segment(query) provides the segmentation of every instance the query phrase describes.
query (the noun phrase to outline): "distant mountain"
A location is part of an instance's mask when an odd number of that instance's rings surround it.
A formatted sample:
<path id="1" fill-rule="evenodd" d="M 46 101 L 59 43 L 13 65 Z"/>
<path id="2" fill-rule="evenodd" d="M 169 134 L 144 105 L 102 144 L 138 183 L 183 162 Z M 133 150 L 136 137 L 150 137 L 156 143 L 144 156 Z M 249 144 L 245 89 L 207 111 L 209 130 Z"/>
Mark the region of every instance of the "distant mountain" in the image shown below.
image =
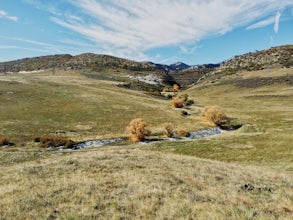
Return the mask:
<path id="1" fill-rule="evenodd" d="M 173 64 L 169 65 L 153 63 L 154 62 L 143 62 L 158 69 L 162 70 L 166 72 L 181 70 L 183 70 L 189 68 L 190 68 L 190 66 L 186 64 L 181 62 L 177 62 Z"/>
<path id="2" fill-rule="evenodd" d="M 206 64 L 190 66 L 184 63 L 178 62 L 170 65 L 151 63 L 153 62 L 139 62 L 112 56 L 90 53 L 86 53 L 75 56 L 65 54 L 45 56 L 21 59 L 13 61 L 5 62 L 0 62 L 0 73 L 47 70 L 60 68 L 66 70 L 78 70 L 87 76 L 100 79 L 124 81 L 139 81 L 147 84 L 170 85 L 177 83 L 183 86 L 191 85 L 197 83 L 200 79 L 204 79 L 205 75 L 216 74 L 232 74 L 241 70 L 258 70 L 266 68 L 283 67 L 288 67 L 293 66 L 293 45 L 286 45 L 284 46 L 274 47 L 267 50 L 253 52 L 234 57 L 219 64 Z"/>
<path id="3" fill-rule="evenodd" d="M 173 71 L 178 70 L 183 70 L 189 68 L 190 66 L 184 63 L 180 62 L 177 62 L 168 66 L 171 68 L 169 69 Z"/>

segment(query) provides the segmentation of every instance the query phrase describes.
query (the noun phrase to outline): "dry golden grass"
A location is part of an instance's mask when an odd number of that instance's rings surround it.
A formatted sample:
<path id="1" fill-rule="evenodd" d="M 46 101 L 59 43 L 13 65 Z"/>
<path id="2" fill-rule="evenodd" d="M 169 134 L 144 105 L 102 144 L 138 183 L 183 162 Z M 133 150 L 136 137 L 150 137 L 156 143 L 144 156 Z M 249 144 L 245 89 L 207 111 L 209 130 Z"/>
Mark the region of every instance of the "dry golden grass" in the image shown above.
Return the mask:
<path id="1" fill-rule="evenodd" d="M 0 215 L 2 219 L 45 219 L 49 218 L 66 219 L 253 219 L 291 219 L 293 212 L 293 199 L 292 179 L 284 174 L 271 172 L 256 167 L 240 166 L 186 156 L 147 151 L 148 147 L 144 145 L 130 148 L 102 148 L 96 151 L 68 153 L 56 153 L 45 156 L 41 154 L 33 161 L 24 162 L 10 166 L 1 166 L 0 201 Z M 19 151 L 13 154 L 21 154 Z"/>

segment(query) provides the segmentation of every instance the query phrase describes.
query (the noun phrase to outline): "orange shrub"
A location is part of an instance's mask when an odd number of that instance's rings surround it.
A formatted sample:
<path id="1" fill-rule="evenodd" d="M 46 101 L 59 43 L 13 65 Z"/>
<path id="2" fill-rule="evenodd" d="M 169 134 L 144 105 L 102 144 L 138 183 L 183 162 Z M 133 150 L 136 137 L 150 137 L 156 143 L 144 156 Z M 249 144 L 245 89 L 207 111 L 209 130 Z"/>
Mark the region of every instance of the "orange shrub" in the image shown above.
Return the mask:
<path id="1" fill-rule="evenodd" d="M 183 108 L 184 106 L 184 98 L 180 96 L 173 96 L 171 103 L 171 105 L 175 108 Z"/>
<path id="2" fill-rule="evenodd" d="M 140 118 L 136 118 L 138 119 L 133 119 L 126 128 L 126 129 L 130 134 L 130 138 L 133 142 L 137 142 L 142 141 L 146 138 L 145 137 L 150 135 L 152 133 L 147 129 L 146 128 L 147 125 L 144 120 Z"/>
<path id="3" fill-rule="evenodd" d="M 173 84 L 173 90 L 174 92 L 178 92 L 180 90 L 180 86 L 177 84 Z"/>
<path id="4" fill-rule="evenodd" d="M 177 131 L 177 135 L 181 137 L 187 137 L 191 134 L 189 132 L 184 130 L 185 129 L 179 128 Z"/>
<path id="5" fill-rule="evenodd" d="M 166 136 L 169 137 L 173 137 L 174 133 L 174 125 L 171 123 L 164 123 L 165 133 Z"/>
<path id="6" fill-rule="evenodd" d="M 42 137 L 37 137 L 33 140 L 36 142 L 40 142 L 40 146 L 43 147 L 47 148 L 48 147 L 57 147 L 64 146 L 65 148 L 69 148 L 73 146 L 75 143 L 75 142 L 66 137 L 60 137 L 48 136 L 44 136 Z"/>
<path id="7" fill-rule="evenodd" d="M 204 122 L 208 122 L 208 123 L 213 125 L 214 126 L 219 126 L 223 125 L 227 123 L 229 123 L 230 120 L 226 115 L 219 107 L 215 106 L 207 106 L 209 107 L 205 107 L 204 111 L 201 114 L 202 117 Z"/>
<path id="8" fill-rule="evenodd" d="M 0 136 L 0 146 L 7 145 L 9 145 L 10 144 L 9 139 L 7 136 Z"/>

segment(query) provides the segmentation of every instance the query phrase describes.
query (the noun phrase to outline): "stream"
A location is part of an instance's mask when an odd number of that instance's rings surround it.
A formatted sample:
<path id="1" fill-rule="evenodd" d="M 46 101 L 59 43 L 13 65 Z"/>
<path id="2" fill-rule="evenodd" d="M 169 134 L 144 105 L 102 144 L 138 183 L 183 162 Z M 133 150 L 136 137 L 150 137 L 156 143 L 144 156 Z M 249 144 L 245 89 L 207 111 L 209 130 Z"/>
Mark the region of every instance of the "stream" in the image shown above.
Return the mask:
<path id="1" fill-rule="evenodd" d="M 192 131 L 188 137 L 182 137 L 164 138 L 150 139 L 145 141 L 144 143 L 151 143 L 159 141 L 175 141 L 179 140 L 196 139 L 203 138 L 220 134 L 225 131 L 224 130 L 217 128 L 206 128 L 208 129 L 203 129 L 196 131 Z M 121 142 L 125 140 L 124 138 L 115 138 L 111 139 L 91 140 L 90 140 L 77 143 L 75 146 L 66 150 L 78 150 L 93 147 L 100 147 L 110 145 L 112 144 Z M 62 147 L 56 148 L 59 150 L 65 150 L 65 148 L 61 146 Z"/>

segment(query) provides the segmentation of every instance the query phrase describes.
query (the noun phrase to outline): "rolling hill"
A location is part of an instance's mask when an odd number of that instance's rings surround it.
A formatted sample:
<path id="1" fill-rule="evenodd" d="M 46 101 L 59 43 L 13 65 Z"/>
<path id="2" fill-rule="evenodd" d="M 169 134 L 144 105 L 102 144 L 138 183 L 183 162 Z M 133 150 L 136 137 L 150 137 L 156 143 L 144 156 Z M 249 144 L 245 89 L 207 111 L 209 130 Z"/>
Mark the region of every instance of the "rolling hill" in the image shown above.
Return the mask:
<path id="1" fill-rule="evenodd" d="M 57 55 L 0 63 L 0 136 L 7 136 L 12 144 L 0 146 L 0 219 L 182 219 L 291 219 L 293 214 L 293 147 L 292 142 L 293 98 L 292 45 L 288 45 L 235 57 L 218 65 L 200 65 L 177 70 L 171 70 L 158 64 L 142 63 L 103 55 L 85 54 L 76 56 L 66 55 Z M 226 131 L 210 137 L 195 139 L 163 139 L 165 122 L 173 123 L 176 130 L 196 131 L 208 127 L 202 122 L 201 114 L 206 106 L 218 106 L 231 118 L 243 126 L 237 130 Z M 180 109 L 171 107 L 171 100 L 137 90 L 129 89 L 124 85 L 136 86 L 154 85 L 164 87 L 167 83 L 162 80 L 163 76 L 186 87 L 176 94 L 194 100 L 194 104 Z M 41 147 L 34 139 L 41 136 L 67 137 L 75 141 L 98 140 L 120 138 L 124 141 L 100 147 L 94 147 L 81 150 L 59 150 Z M 134 143 L 130 142 L 125 128 L 133 118 L 143 118 L 153 134 L 144 142 Z"/>

